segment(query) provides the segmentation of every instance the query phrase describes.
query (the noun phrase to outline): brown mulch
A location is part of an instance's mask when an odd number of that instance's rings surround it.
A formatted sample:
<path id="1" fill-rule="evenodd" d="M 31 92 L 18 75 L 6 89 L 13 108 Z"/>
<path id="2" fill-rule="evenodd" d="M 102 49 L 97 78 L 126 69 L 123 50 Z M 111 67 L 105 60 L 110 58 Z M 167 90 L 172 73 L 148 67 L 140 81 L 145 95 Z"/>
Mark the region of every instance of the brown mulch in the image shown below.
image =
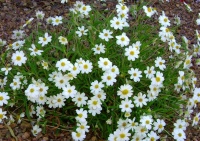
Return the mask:
<path id="1" fill-rule="evenodd" d="M 64 5 L 60 3 L 60 0 L 51 0 L 51 3 L 44 0 L 0 0 L 0 38 L 7 41 L 8 43 L 12 43 L 11 35 L 13 30 L 17 29 L 21 26 L 31 17 L 35 17 L 35 11 L 40 10 L 45 12 L 45 18 L 52 16 L 59 15 L 63 15 L 67 12 L 69 7 L 73 5 L 74 0 L 70 0 L 70 3 Z M 187 0 L 186 2 L 190 5 L 194 12 L 188 12 L 185 7 L 183 3 L 178 0 L 170 0 L 170 2 L 157 2 L 160 0 L 151 0 L 151 5 L 156 8 L 159 13 L 163 10 L 170 19 L 172 21 L 174 21 L 174 16 L 177 15 L 181 18 L 181 25 L 178 29 L 178 33 L 177 37 L 180 41 L 181 36 L 186 36 L 190 43 L 191 48 L 192 44 L 196 44 L 195 30 L 198 30 L 200 34 L 200 26 L 197 26 L 195 21 L 197 18 L 199 12 L 200 14 L 200 3 L 198 3 L 194 0 Z M 31 127 L 30 123 L 23 121 L 20 125 L 14 124 L 11 125 L 11 129 L 13 130 L 15 137 L 13 137 L 10 130 L 6 127 L 0 124 L 0 141 L 8 141 L 6 140 L 14 141 L 16 137 L 20 141 L 24 140 L 29 141 L 36 141 L 40 140 L 45 141 L 49 140 L 52 141 L 56 140 L 63 141 L 71 141 L 70 131 L 60 130 L 58 135 L 52 128 L 48 128 L 47 133 L 39 134 L 36 138 L 30 133 Z M 187 141 L 200 141 L 200 131 L 199 127 L 193 127 L 189 126 L 186 132 L 187 136 Z M 101 140 L 96 136 L 91 133 L 87 136 L 87 140 L 94 141 Z M 198 66 L 194 66 L 194 69 L 198 78 L 198 83 L 200 78 L 200 69 Z M 107 7 L 112 9 L 114 5 L 113 0 L 108 0 Z M 35 27 L 30 27 L 25 30 L 28 35 Z M 128 5 L 134 2 L 127 2 Z M 91 1 L 89 0 L 86 1 L 91 3 Z M 199 109 L 195 112 L 199 112 L 200 107 Z M 99 2 L 96 4 L 100 4 Z"/>

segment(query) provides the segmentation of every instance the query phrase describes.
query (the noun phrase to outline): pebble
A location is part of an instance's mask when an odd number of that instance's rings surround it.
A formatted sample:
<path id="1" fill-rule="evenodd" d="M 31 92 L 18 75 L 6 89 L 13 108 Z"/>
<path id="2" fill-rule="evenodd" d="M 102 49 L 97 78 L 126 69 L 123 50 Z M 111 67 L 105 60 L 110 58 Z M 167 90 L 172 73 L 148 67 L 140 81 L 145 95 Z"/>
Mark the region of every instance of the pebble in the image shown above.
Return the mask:
<path id="1" fill-rule="evenodd" d="M 22 135 L 22 139 L 28 139 L 30 136 L 30 132 L 26 132 Z"/>
<path id="2" fill-rule="evenodd" d="M 44 137 L 43 136 L 42 141 L 48 141 L 50 139 L 48 137 Z"/>

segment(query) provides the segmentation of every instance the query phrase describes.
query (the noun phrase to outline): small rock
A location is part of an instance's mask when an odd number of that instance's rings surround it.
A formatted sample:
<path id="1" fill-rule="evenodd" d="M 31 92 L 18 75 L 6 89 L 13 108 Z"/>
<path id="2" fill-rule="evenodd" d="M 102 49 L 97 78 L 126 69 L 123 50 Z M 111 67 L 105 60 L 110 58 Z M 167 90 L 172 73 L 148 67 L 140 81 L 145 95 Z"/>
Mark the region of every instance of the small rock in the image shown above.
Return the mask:
<path id="1" fill-rule="evenodd" d="M 4 6 L 3 9 L 4 11 L 8 11 L 9 10 L 7 6 Z"/>
<path id="2" fill-rule="evenodd" d="M 20 126 L 21 129 L 28 128 L 32 128 L 31 124 L 25 121 L 22 121 L 21 125 Z"/>
<path id="3" fill-rule="evenodd" d="M 48 6 L 43 9 L 45 10 L 51 10 L 51 6 Z"/>
<path id="4" fill-rule="evenodd" d="M 29 132 L 25 132 L 22 136 L 23 139 L 26 139 L 30 137 L 30 133 Z"/>
<path id="5" fill-rule="evenodd" d="M 50 139 L 47 137 L 43 137 L 42 141 L 48 141 Z"/>
<path id="6" fill-rule="evenodd" d="M 5 126 L 1 124 L 0 125 L 0 129 L 4 128 Z"/>
<path id="7" fill-rule="evenodd" d="M 12 129 L 16 127 L 18 125 L 16 123 L 12 123 L 10 126 Z"/>
<path id="8" fill-rule="evenodd" d="M 91 141 L 97 141 L 96 135 L 95 137 L 94 135 L 91 139 Z"/>

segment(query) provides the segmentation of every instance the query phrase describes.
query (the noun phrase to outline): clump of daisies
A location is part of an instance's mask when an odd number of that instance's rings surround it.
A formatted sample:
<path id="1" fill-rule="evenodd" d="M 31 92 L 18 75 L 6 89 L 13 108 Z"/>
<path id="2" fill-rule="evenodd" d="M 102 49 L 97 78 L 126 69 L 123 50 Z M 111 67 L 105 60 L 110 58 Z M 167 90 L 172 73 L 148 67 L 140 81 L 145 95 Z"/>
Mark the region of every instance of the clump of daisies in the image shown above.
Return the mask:
<path id="1" fill-rule="evenodd" d="M 166 126 L 173 127 L 171 135 L 176 140 L 182 140 L 186 139 L 185 130 L 190 123 L 195 127 L 199 121 L 199 112 L 195 116 L 191 116 L 199 101 L 200 88 L 196 87 L 197 79 L 192 69 L 192 57 L 199 55 L 199 32 L 196 30 L 197 38 L 197 43 L 193 49 L 189 49 L 188 39 L 185 36 L 183 42 L 178 42 L 171 29 L 172 21 L 167 16 L 165 12 L 158 13 L 155 8 L 144 5 L 143 7 L 136 10 L 143 14 L 133 21 L 138 25 L 134 27 L 129 19 L 131 10 L 121 0 L 116 6 L 115 12 L 105 15 L 99 12 L 90 6 L 80 1 L 76 1 L 71 9 L 67 20 L 60 15 L 56 15 L 49 17 L 45 17 L 45 13 L 41 11 L 36 11 L 36 18 L 31 18 L 22 26 L 24 28 L 34 20 L 34 22 L 44 22 L 49 26 L 60 29 L 62 26 L 69 30 L 63 30 L 58 33 L 47 30 L 41 30 L 33 32 L 32 36 L 23 39 L 25 33 L 21 30 L 13 32 L 13 44 L 7 45 L 7 49 L 1 57 L 0 85 L 1 89 L 0 94 L 0 112 L 0 123 L 6 122 L 10 124 L 16 120 L 19 124 L 26 116 L 29 119 L 38 119 L 34 122 L 32 132 L 34 136 L 41 132 L 40 124 L 44 127 L 47 123 L 55 126 L 56 121 L 52 117 L 56 117 L 60 122 L 61 128 L 67 127 L 66 121 L 71 121 L 70 125 L 75 126 L 71 130 L 72 138 L 77 141 L 84 140 L 89 131 L 98 132 L 99 136 L 110 141 L 115 140 L 125 141 L 130 140 L 154 140 L 163 139 L 168 133 Z M 20 114 L 8 117 L 7 111 L 9 107 L 18 107 L 19 105 L 24 108 L 18 108 Z M 149 18 L 158 21 L 159 26 L 152 26 L 143 21 Z M 1 46 L 6 46 L 6 41 L 0 40 Z M 61 1 L 62 4 L 68 1 Z M 174 124 L 169 125 L 173 120 Z"/>

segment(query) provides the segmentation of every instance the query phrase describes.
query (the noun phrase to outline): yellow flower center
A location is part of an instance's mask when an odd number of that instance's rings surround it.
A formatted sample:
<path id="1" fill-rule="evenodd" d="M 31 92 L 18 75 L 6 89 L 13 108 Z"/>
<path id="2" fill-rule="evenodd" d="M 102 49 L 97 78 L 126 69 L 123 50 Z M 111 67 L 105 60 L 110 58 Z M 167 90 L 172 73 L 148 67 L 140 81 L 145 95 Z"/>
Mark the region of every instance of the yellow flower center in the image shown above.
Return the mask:
<path id="1" fill-rule="evenodd" d="M 76 136 L 79 137 L 82 135 L 78 132 L 77 134 L 76 132 Z"/>
<path id="2" fill-rule="evenodd" d="M 164 22 L 167 22 L 169 20 L 166 18 L 164 18 Z"/>
<path id="3" fill-rule="evenodd" d="M 122 91 L 123 96 L 124 95 L 127 95 L 129 91 L 126 89 Z"/>
<path id="4" fill-rule="evenodd" d="M 119 25 L 121 23 L 118 21 L 117 20 L 116 25 Z"/>
<path id="5" fill-rule="evenodd" d="M 123 37 L 122 36 L 121 41 L 125 41 L 125 38 Z"/>
<path id="6" fill-rule="evenodd" d="M 86 63 L 83 67 L 84 69 L 88 69 L 88 65 Z"/>
<path id="7" fill-rule="evenodd" d="M 85 129 L 85 128 L 82 124 L 80 127 L 81 129 Z"/>
<path id="8" fill-rule="evenodd" d="M 147 10 L 149 12 L 153 11 L 152 10 L 151 7 L 148 7 Z"/>
<path id="9" fill-rule="evenodd" d="M 3 101 L 4 97 L 3 99 L 3 96 L 0 96 L 0 101 Z"/>
<path id="10" fill-rule="evenodd" d="M 190 64 L 191 61 L 190 60 L 186 60 L 186 63 L 187 65 Z"/>
<path id="11" fill-rule="evenodd" d="M 120 138 L 125 138 L 125 134 L 123 133 L 121 133 L 120 136 Z"/>
<path id="12" fill-rule="evenodd" d="M 130 55 L 134 55 L 135 54 L 134 51 L 130 51 Z"/>
<path id="13" fill-rule="evenodd" d="M 93 103 L 93 105 L 97 105 L 98 102 L 97 101 L 93 101 L 92 105 Z"/>
<path id="14" fill-rule="evenodd" d="M 47 41 L 47 39 L 45 38 L 43 38 L 43 41 Z"/>
<path id="15" fill-rule="evenodd" d="M 108 63 L 106 60 L 104 63 L 105 66 L 109 64 Z"/>
<path id="16" fill-rule="evenodd" d="M 194 119 L 195 122 L 198 122 L 199 120 L 200 119 L 196 116 Z"/>
<path id="17" fill-rule="evenodd" d="M 151 136 L 150 141 L 155 141 L 155 139 L 156 138 L 152 137 Z"/>
<path id="18" fill-rule="evenodd" d="M 18 61 L 22 60 L 21 59 L 21 56 L 17 56 L 16 59 Z"/>
<path id="19" fill-rule="evenodd" d="M 98 89 L 100 87 L 97 85 L 95 85 L 95 89 Z"/>
<path id="20" fill-rule="evenodd" d="M 157 82 L 160 82 L 160 77 L 157 76 L 156 79 Z"/>
<path id="21" fill-rule="evenodd" d="M 158 127 L 158 128 L 162 128 L 163 127 L 161 123 Z"/>
<path id="22" fill-rule="evenodd" d="M 87 8 L 85 6 L 81 9 L 85 11 Z"/>
<path id="23" fill-rule="evenodd" d="M 78 117 L 81 118 L 84 116 L 82 114 L 78 114 Z"/>
<path id="24" fill-rule="evenodd" d="M 40 88 L 39 91 L 42 92 L 43 92 L 43 88 Z"/>
<path id="25" fill-rule="evenodd" d="M 33 93 L 34 91 L 33 87 L 32 89 L 31 87 L 30 92 Z"/>
<path id="26" fill-rule="evenodd" d="M 127 8 L 124 6 L 122 6 L 121 9 L 124 10 Z"/>
<path id="27" fill-rule="evenodd" d="M 107 80 L 111 80 L 111 76 L 107 76 Z"/>
<path id="28" fill-rule="evenodd" d="M 63 63 L 62 61 L 61 66 L 64 67 L 65 65 L 64 61 Z"/>
<path id="29" fill-rule="evenodd" d="M 149 124 L 151 122 L 148 120 L 146 120 L 146 124 Z"/>
<path id="30" fill-rule="evenodd" d="M 167 28 L 164 30 L 167 32 L 171 31 Z"/>
<path id="31" fill-rule="evenodd" d="M 58 19 L 56 19 L 55 22 L 57 23 L 61 20 Z"/>

